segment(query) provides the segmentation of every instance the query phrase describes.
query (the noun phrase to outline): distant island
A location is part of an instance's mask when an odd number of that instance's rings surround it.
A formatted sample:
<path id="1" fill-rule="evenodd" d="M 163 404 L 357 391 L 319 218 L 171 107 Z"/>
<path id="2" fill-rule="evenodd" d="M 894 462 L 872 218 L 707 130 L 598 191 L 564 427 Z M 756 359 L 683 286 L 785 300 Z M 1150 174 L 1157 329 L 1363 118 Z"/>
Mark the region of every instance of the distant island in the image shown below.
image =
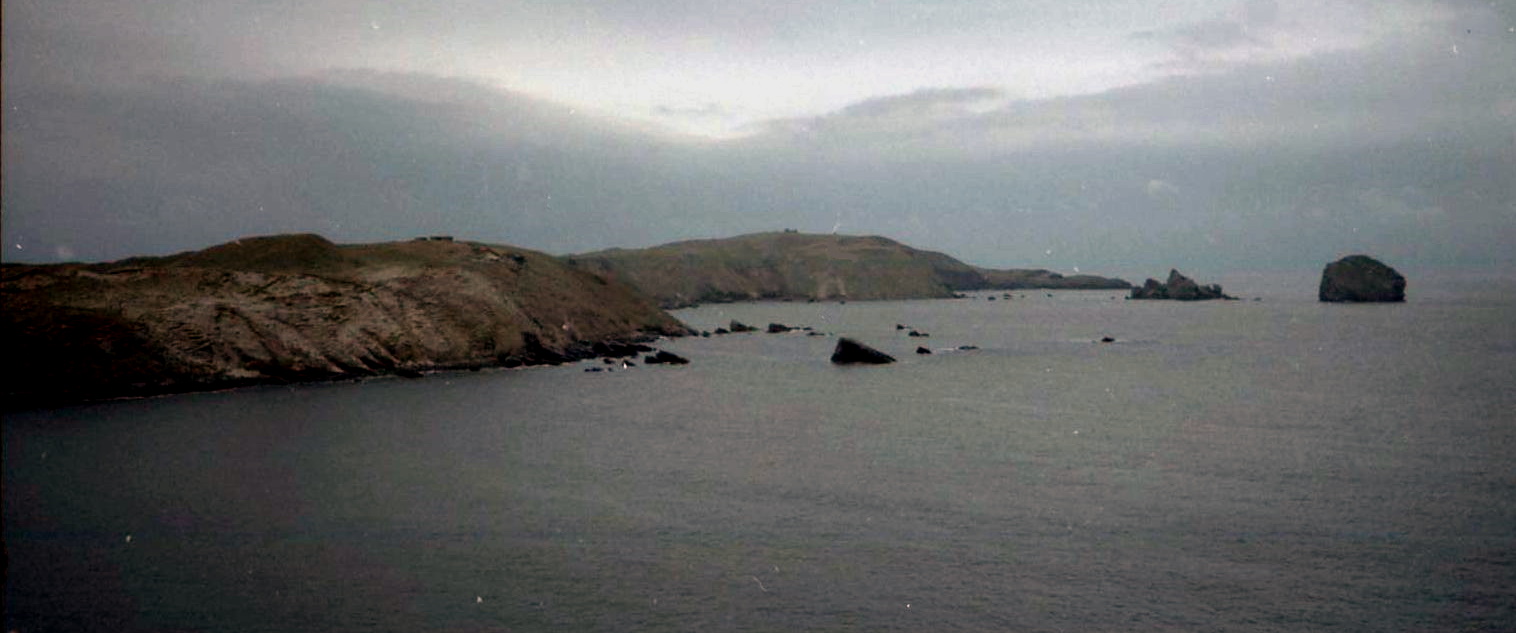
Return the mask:
<path id="1" fill-rule="evenodd" d="M 1085 275 L 1065 276 L 1043 269 L 994 270 L 972 266 L 941 253 L 916 249 L 888 238 L 873 236 L 823 235 L 785 231 L 744 235 L 730 238 L 684 241 L 643 249 L 616 249 L 566 256 L 568 264 L 626 283 L 656 298 L 666 309 L 706 303 L 757 300 L 884 300 L 946 298 L 964 291 L 1038 288 L 1057 289 L 1126 289 L 1132 286 L 1124 280 Z"/>
<path id="2" fill-rule="evenodd" d="M 99 264 L 5 265 L 0 280 L 0 334 L 8 353 L 3 386 L 7 407 L 41 406 L 101 398 L 149 395 L 265 383 L 322 380 L 390 374 L 413 376 L 428 370 L 530 365 L 631 353 L 633 342 L 690 331 L 637 290 L 565 264 L 556 257 L 515 247 L 456 241 L 446 236 L 383 244 L 337 245 L 317 235 L 284 235 L 244 239 L 199 251 Z"/>

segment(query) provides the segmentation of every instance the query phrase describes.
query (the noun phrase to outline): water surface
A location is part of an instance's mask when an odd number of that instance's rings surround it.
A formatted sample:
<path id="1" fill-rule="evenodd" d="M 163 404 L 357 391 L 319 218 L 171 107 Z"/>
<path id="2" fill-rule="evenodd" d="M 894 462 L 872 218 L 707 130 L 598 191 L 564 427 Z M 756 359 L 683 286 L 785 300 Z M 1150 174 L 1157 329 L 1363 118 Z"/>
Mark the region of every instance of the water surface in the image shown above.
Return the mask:
<path id="1" fill-rule="evenodd" d="M 252 389 L 18 413 L 4 418 L 6 629 L 269 631 L 432 630 L 773 630 L 1265 631 L 1508 630 L 1516 627 L 1516 344 L 1516 306 L 1504 295 L 1447 293 L 1395 305 L 1322 305 L 1305 293 L 1251 293 L 1229 281 L 1227 291 L 1264 300 L 1191 304 L 1123 301 L 1116 292 L 1018 291 L 1008 300 L 738 304 L 682 310 L 677 315 L 696 328 L 781 322 L 859 338 L 901 359 L 887 367 L 833 367 L 827 360 L 835 337 L 751 334 L 667 342 L 692 365 L 586 373 L 590 363 L 556 368 L 435 375 L 422 379 Z M 931 334 L 910 338 L 896 323 Z"/>

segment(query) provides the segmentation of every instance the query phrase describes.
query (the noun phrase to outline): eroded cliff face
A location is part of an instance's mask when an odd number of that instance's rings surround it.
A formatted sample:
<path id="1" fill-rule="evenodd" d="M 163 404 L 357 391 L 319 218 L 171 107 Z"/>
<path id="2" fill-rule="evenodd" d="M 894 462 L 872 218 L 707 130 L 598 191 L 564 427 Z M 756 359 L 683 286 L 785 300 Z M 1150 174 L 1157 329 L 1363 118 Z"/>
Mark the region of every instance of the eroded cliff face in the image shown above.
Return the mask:
<path id="1" fill-rule="evenodd" d="M 90 265 L 6 266 L 0 284 L 5 309 L 0 326 L 9 355 L 4 388 L 9 406 L 164 393 L 270 382 L 318 380 L 443 369 L 540 364 L 595 355 L 593 344 L 687 334 L 687 328 L 629 287 L 566 266 L 551 256 L 512 247 L 434 239 L 382 244 L 338 246 L 312 234 L 248 239 L 183 255 Z"/>

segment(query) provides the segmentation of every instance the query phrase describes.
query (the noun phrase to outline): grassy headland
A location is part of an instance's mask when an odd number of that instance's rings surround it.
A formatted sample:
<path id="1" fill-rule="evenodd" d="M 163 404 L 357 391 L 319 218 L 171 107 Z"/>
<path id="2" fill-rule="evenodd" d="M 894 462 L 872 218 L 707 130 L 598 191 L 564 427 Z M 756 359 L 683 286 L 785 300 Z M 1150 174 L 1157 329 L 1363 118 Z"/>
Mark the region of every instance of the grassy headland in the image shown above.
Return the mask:
<path id="1" fill-rule="evenodd" d="M 336 245 L 317 235 L 286 235 L 244 239 L 199 251 L 158 258 L 137 258 L 102 264 L 4 265 L 0 283 L 4 307 L 0 333 L 13 360 L 5 365 L 4 390 L 8 407 L 207 389 L 247 384 L 329 379 L 455 368 L 546 363 L 596 355 L 595 345 L 686 333 L 688 329 L 632 288 L 568 266 L 553 256 L 513 247 L 432 239 L 376 244 Z"/>
<path id="2" fill-rule="evenodd" d="M 941 253 L 916 249 L 885 237 L 805 234 L 787 231 L 744 235 L 731 238 L 685 241 L 643 249 L 613 249 L 569 256 L 565 259 L 572 265 L 629 284 L 657 299 L 667 308 L 703 303 L 766 299 L 801 300 L 870 300 L 944 298 L 966 290 L 1031 288 L 1124 289 L 1131 286 L 1123 280 L 1084 275 L 1067 277 L 1045 270 L 995 270 L 974 267 Z"/>

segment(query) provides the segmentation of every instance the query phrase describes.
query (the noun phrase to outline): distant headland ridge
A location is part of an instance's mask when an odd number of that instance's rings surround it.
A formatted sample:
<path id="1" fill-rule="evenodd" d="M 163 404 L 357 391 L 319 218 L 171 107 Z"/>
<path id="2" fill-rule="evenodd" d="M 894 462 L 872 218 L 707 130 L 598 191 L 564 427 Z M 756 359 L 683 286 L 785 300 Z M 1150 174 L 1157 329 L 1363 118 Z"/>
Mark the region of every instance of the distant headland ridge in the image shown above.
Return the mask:
<path id="1" fill-rule="evenodd" d="M 942 253 L 917 249 L 884 237 L 805 233 L 782 231 L 742 235 L 728 238 L 683 241 L 642 249 L 613 249 L 567 256 L 569 264 L 636 287 L 670 309 L 705 303 L 757 300 L 885 300 L 947 298 L 964 291 L 1026 289 L 1126 289 L 1132 287 L 1126 280 L 1088 275 L 1065 276 L 1045 269 L 990 269 L 973 266 Z"/>

